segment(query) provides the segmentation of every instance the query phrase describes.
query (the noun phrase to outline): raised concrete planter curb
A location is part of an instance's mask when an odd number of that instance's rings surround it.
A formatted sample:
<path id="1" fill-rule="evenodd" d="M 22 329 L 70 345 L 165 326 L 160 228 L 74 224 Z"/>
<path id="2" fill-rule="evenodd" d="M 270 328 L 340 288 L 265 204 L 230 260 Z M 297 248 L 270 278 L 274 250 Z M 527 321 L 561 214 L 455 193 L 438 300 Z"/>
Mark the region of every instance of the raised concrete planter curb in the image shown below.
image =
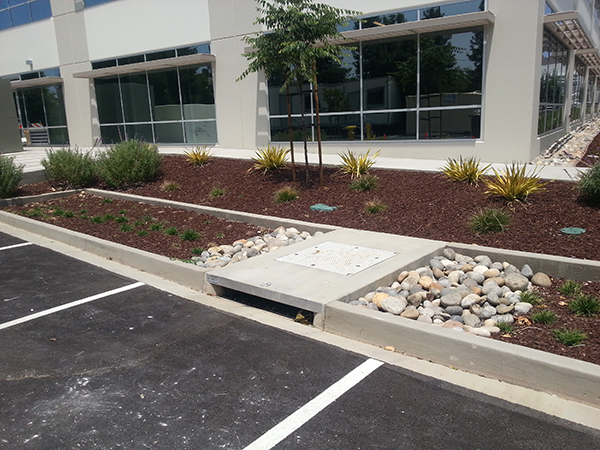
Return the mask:
<path id="1" fill-rule="evenodd" d="M 570 279 L 580 281 L 600 281 L 600 261 L 593 261 L 573 258 L 508 250 L 457 243 L 449 243 L 447 246 L 458 252 L 469 256 L 486 255 L 490 256 L 494 261 L 507 261 L 519 268 L 525 264 L 529 264 L 534 272 L 543 272 L 552 277 Z"/>
<path id="2" fill-rule="evenodd" d="M 306 231 L 312 234 L 318 231 L 325 232 L 332 231 L 339 228 L 334 226 L 324 225 L 270 216 L 246 213 L 180 202 L 116 192 L 93 189 L 85 189 L 88 193 L 102 197 L 141 202 L 156 206 L 177 208 L 196 212 L 202 214 L 206 214 L 229 220 L 243 222 L 266 228 L 276 228 L 281 226 L 290 227 L 294 227 L 301 231 Z"/>
<path id="3" fill-rule="evenodd" d="M 407 319 L 338 302 L 331 302 L 325 308 L 322 325 L 325 331 L 381 347 L 392 346 L 398 351 L 408 355 L 532 389 L 545 392 L 600 408 L 600 369 L 597 365 L 523 347 L 442 328 L 431 324 L 423 324 Z"/>

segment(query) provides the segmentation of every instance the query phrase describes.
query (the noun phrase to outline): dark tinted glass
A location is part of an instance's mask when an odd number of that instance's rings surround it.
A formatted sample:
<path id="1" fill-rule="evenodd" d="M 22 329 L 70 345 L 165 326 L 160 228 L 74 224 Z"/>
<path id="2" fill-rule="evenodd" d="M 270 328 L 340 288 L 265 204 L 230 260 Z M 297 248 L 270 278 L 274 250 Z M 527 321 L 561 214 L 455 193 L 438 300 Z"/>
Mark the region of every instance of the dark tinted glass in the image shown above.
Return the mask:
<path id="1" fill-rule="evenodd" d="M 476 108 L 468 109 L 457 109 L 426 111 L 420 112 L 420 139 L 472 139 L 480 137 L 481 122 L 480 109 Z"/>
<path id="2" fill-rule="evenodd" d="M 364 114 L 364 140 L 412 140 L 416 139 L 416 112 L 389 112 L 387 113 Z"/>
<path id="3" fill-rule="evenodd" d="M 50 3 L 50 0 L 38 0 L 30 3 L 31 17 L 32 21 L 42 20 L 51 17 L 52 15 Z"/>
<path id="4" fill-rule="evenodd" d="M 337 62 L 331 59 L 318 61 L 317 68 L 319 87 L 319 104 L 321 112 L 332 112 L 355 111 L 360 109 L 359 54 L 357 49 L 352 50 L 348 49 L 343 51 L 342 62 Z"/>
<path id="5" fill-rule="evenodd" d="M 31 22 L 30 14 L 29 9 L 29 5 L 25 4 L 20 6 L 12 8 L 9 10 L 11 14 L 12 22 L 12 26 L 17 26 L 29 23 Z"/>
<path id="6" fill-rule="evenodd" d="M 150 53 L 146 54 L 146 60 L 149 61 L 157 60 L 162 59 L 171 58 L 176 56 L 176 51 L 174 50 L 169 50 L 165 51 L 162 51 Z"/>
<path id="7" fill-rule="evenodd" d="M 473 0 L 464 2 L 421 9 L 421 19 L 428 19 L 432 18 L 450 16 L 474 12 L 483 11 L 485 4 L 484 0 Z"/>
<path id="8" fill-rule="evenodd" d="M 120 77 L 121 83 L 121 93 L 122 97 L 125 122 L 145 122 L 151 119 L 148 97 L 148 87 L 145 73 L 124 76 Z"/>
<path id="9" fill-rule="evenodd" d="M 144 56 L 142 55 L 134 55 L 136 56 L 131 56 L 127 57 L 119 58 L 117 60 L 119 66 L 136 63 L 143 62 L 144 62 Z"/>
<path id="10" fill-rule="evenodd" d="M 179 69 L 184 117 L 184 119 L 202 119 L 215 118 L 214 98 L 212 72 L 210 66 L 204 65 L 203 66 L 189 67 Z"/>
<path id="11" fill-rule="evenodd" d="M 99 120 L 101 124 L 106 123 L 117 123 L 123 121 L 120 99 L 120 95 L 118 81 L 117 77 L 112 77 L 110 78 L 98 78 L 94 80 L 98 110 Z"/>
<path id="12" fill-rule="evenodd" d="M 58 85 L 54 86 L 47 86 L 42 88 L 42 89 L 46 111 L 46 115 L 48 123 L 48 126 L 54 126 L 67 125 L 64 104 L 62 85 Z"/>
<path id="13" fill-rule="evenodd" d="M 409 11 L 404 11 L 395 13 L 385 14 L 375 16 L 371 16 L 364 18 L 364 22 L 362 24 L 362 28 L 368 28 L 380 26 L 396 24 L 408 22 L 416 21 L 418 16 L 418 10 L 411 10 Z"/>
<path id="14" fill-rule="evenodd" d="M 110 67 L 113 67 L 117 65 L 116 59 L 112 59 L 110 60 L 100 61 L 92 63 L 92 68 L 94 69 L 98 69 Z"/>
<path id="15" fill-rule="evenodd" d="M 148 72 L 149 89 L 152 105 L 153 121 L 162 121 L 181 120 L 181 107 L 177 73 L 177 69 L 169 69 L 164 71 Z"/>
<path id="16" fill-rule="evenodd" d="M 44 114 L 44 110 L 42 96 L 42 90 L 39 88 L 33 88 L 29 89 L 23 89 L 22 93 L 27 114 L 28 125 L 33 123 L 42 124 L 42 126 L 47 126 Z"/>

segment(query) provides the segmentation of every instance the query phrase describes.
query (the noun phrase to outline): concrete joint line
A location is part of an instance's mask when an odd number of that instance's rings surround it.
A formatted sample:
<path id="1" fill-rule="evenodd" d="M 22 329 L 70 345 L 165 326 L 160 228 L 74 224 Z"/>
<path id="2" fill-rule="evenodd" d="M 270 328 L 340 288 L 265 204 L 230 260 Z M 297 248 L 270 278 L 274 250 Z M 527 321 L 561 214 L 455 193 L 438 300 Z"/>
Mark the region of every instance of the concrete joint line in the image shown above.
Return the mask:
<path id="1" fill-rule="evenodd" d="M 0 325 L 0 330 L 4 329 L 36 319 L 77 306 L 99 299 L 120 293 L 145 285 L 145 283 L 137 282 L 126 286 L 78 300 L 39 312 L 1 324 Z"/>

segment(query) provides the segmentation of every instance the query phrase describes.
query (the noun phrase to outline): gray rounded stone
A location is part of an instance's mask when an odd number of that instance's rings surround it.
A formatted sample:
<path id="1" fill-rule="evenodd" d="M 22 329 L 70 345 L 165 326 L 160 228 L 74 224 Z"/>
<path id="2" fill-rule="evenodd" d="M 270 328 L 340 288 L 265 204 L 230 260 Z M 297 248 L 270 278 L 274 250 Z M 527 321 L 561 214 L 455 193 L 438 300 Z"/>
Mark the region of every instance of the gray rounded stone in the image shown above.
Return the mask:
<path id="1" fill-rule="evenodd" d="M 521 274 L 531 280 L 532 276 L 533 278 L 534 273 L 530 266 L 528 264 L 524 264 L 521 270 Z"/>
<path id="2" fill-rule="evenodd" d="M 395 315 L 399 315 L 407 308 L 407 303 L 405 299 L 401 297 L 386 297 L 382 302 L 382 309 L 385 311 Z"/>
<path id="3" fill-rule="evenodd" d="M 460 306 L 447 306 L 445 310 L 446 313 L 452 316 L 457 316 L 462 315 L 463 308 Z"/>
<path id="4" fill-rule="evenodd" d="M 518 273 L 509 273 L 505 278 L 505 285 L 509 287 L 513 291 L 523 291 L 527 289 L 529 283 L 529 279 Z"/>
<path id="5" fill-rule="evenodd" d="M 537 272 L 531 279 L 531 281 L 533 285 L 544 287 L 551 287 L 552 283 L 550 277 L 544 273 L 540 272 Z"/>
<path id="6" fill-rule="evenodd" d="M 445 295 L 442 296 L 440 300 L 441 305 L 445 307 L 452 306 L 458 306 L 461 304 L 462 298 L 461 294 L 458 292 L 452 292 L 452 293 Z"/>

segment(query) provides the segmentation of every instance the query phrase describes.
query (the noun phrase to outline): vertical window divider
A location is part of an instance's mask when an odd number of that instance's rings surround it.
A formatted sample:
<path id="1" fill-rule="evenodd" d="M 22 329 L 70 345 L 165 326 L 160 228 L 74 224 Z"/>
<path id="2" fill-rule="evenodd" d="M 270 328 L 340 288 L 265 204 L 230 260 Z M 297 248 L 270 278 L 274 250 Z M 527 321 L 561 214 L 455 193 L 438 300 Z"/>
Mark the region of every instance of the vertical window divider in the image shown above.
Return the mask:
<path id="1" fill-rule="evenodd" d="M 117 74 L 117 82 L 119 89 L 119 97 L 122 116 L 121 121 L 122 119 L 123 127 L 123 134 L 122 139 L 123 137 L 126 141 L 128 139 L 127 132 L 125 124 L 126 120 L 125 118 L 124 105 L 122 95 L 121 76 Z M 120 124 L 117 124 L 118 128 Z M 118 60 L 117 63 L 118 65 Z"/>
<path id="2" fill-rule="evenodd" d="M 176 68 L 177 78 L 178 88 L 179 100 L 181 119 L 181 123 L 183 139 L 184 142 L 187 143 L 187 137 L 185 131 L 185 121 L 184 123 L 185 118 L 184 115 L 183 102 L 181 86 L 180 75 L 180 68 L 178 65 Z"/>
<path id="3" fill-rule="evenodd" d="M 359 98 L 360 102 L 359 111 L 360 111 L 359 116 L 360 117 L 361 141 L 365 141 L 364 134 L 364 95 L 363 90 L 364 86 L 363 77 L 363 61 L 362 56 L 363 43 L 362 40 L 359 44 Z"/>
<path id="4" fill-rule="evenodd" d="M 144 71 L 144 72 L 146 80 L 147 94 L 148 102 L 150 117 L 150 124 L 152 132 L 152 142 L 156 142 L 155 132 L 154 127 L 154 121 L 152 103 L 152 99 L 150 94 L 150 90 L 149 81 L 148 70 Z M 145 60 L 145 56 L 144 54 L 144 58 Z"/>
<path id="5" fill-rule="evenodd" d="M 416 37 L 417 41 L 417 67 L 416 74 L 417 78 L 416 83 L 416 108 L 415 131 L 416 135 L 415 137 L 418 142 L 420 139 L 420 79 L 421 57 L 421 34 L 417 33 Z M 419 12 L 419 18 L 420 16 L 420 10 Z"/>
<path id="6" fill-rule="evenodd" d="M 42 87 L 40 87 L 40 93 L 42 102 L 42 106 L 44 114 L 45 128 L 47 128 L 49 127 L 47 111 L 46 110 L 46 105 L 44 95 L 44 88 Z"/>

